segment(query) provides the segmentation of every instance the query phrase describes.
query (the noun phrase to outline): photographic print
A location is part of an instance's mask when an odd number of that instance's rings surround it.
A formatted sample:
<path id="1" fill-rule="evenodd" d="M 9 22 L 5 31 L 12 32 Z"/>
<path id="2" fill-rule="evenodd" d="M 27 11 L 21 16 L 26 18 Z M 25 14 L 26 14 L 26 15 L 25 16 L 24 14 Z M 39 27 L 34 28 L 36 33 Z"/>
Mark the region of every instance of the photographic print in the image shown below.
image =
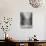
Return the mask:
<path id="1" fill-rule="evenodd" d="M 32 12 L 20 12 L 20 24 L 22 28 L 32 28 Z"/>

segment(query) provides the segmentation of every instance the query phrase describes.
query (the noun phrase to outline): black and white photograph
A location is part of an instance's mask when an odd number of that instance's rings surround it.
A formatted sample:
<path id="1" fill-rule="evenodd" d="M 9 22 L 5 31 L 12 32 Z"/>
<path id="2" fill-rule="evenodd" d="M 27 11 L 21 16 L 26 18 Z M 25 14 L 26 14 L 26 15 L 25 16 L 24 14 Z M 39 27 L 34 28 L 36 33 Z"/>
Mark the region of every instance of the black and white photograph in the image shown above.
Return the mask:
<path id="1" fill-rule="evenodd" d="M 22 28 L 32 28 L 32 12 L 20 12 L 20 24 Z"/>

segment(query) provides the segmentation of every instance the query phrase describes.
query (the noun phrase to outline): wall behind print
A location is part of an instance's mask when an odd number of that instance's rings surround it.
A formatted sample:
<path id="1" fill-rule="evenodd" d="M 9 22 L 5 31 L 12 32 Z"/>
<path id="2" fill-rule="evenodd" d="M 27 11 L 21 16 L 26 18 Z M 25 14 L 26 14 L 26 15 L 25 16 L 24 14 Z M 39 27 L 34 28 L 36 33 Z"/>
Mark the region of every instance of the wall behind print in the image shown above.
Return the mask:
<path id="1" fill-rule="evenodd" d="M 31 37 L 35 34 L 36 34 L 38 39 L 40 40 L 44 40 L 45 39 L 44 36 L 45 38 L 44 34 L 45 28 L 44 29 L 45 25 L 45 18 L 46 12 L 45 14 L 46 10 L 44 7 L 36 8 L 36 9 L 31 7 L 28 1 L 29 0 L 0 0 L 0 17 L 4 17 L 4 16 L 9 17 L 13 17 L 13 20 L 11 30 L 9 31 L 8 32 L 14 36 L 12 37 L 15 37 L 19 40 L 26 40 L 30 37 Z M 34 13 L 33 14 L 33 27 L 30 29 L 24 29 L 20 28 L 20 12 L 28 12 L 26 11 Z M 0 31 L 0 35 L 2 35 L 2 33 L 4 32 Z M 0 39 L 2 39 L 2 36 L 0 36 Z M 0 18 L 1 19 L 3 18 Z M 3 37 L 3 39 L 4 39 L 4 38 Z"/>

